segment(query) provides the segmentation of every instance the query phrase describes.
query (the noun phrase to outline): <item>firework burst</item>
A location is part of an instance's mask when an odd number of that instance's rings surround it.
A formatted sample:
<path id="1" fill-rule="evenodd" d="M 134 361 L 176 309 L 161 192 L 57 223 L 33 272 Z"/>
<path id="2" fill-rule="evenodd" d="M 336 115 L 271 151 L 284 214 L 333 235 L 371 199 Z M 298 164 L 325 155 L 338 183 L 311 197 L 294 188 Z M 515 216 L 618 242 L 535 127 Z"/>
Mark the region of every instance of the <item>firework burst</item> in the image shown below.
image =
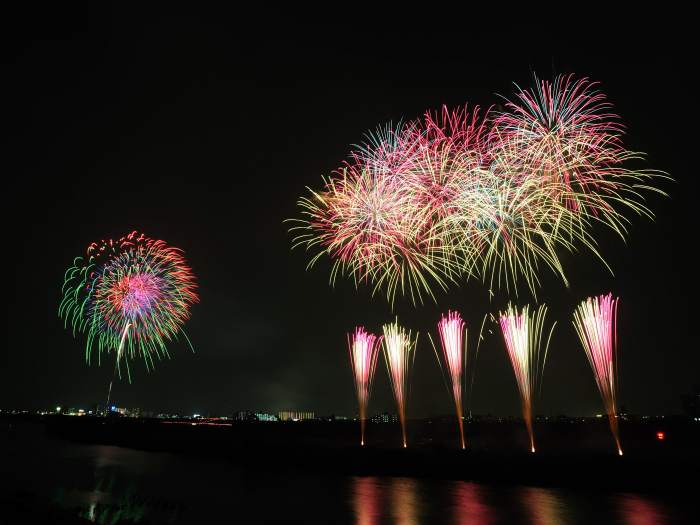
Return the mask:
<path id="1" fill-rule="evenodd" d="M 625 167 L 630 160 L 643 158 L 643 154 L 626 150 L 621 141 L 624 130 L 606 97 L 586 78 L 574 81 L 570 75 L 557 77 L 554 82 L 536 81 L 536 87 L 530 91 L 519 89 L 516 102 L 508 102 L 506 111 L 494 115 L 489 141 L 489 155 L 492 160 L 492 169 L 496 176 L 514 178 L 519 184 L 530 183 L 539 203 L 532 208 L 555 243 L 564 239 L 583 244 L 597 253 L 590 231 L 592 222 L 602 222 L 624 237 L 627 219 L 613 207 L 617 204 L 635 213 L 651 217 L 651 212 L 640 203 L 639 190 L 660 191 L 648 184 L 649 180 L 664 175 L 651 170 L 635 171 Z"/>
<path id="2" fill-rule="evenodd" d="M 618 299 L 613 299 L 612 294 L 590 298 L 580 304 L 574 314 L 574 324 L 592 368 L 602 398 L 607 412 L 612 432 L 616 442 L 619 454 L 622 455 L 619 434 L 616 406 L 616 388 L 617 366 L 616 339 L 616 315 Z"/>
<path id="3" fill-rule="evenodd" d="M 59 308 L 59 315 L 65 319 L 66 327 L 70 321 L 74 335 L 78 332 L 87 332 L 86 359 L 89 365 L 93 346 L 97 346 L 99 363 L 102 351 L 117 353 L 115 371 L 119 369 L 120 357 L 143 357 L 148 369 L 153 367 L 153 357 L 169 356 L 165 342 L 177 337 L 189 315 L 189 306 L 199 300 L 195 290 L 194 277 L 179 249 L 167 246 L 163 241 L 149 239 L 133 233 L 116 241 L 93 243 L 88 249 L 86 258 L 78 258 L 66 273 L 63 288 L 64 297 Z"/>
<path id="4" fill-rule="evenodd" d="M 556 321 L 552 327 L 543 354 L 541 352 L 541 342 L 546 308 L 543 304 L 531 317 L 529 313 L 529 307 L 524 307 L 520 315 L 514 307 L 509 306 L 505 313 L 500 313 L 499 319 L 509 355 L 515 374 L 519 389 L 523 414 L 530 438 L 532 452 L 535 452 L 532 424 L 532 416 L 533 394 L 541 384 L 548 346 Z"/>
<path id="5" fill-rule="evenodd" d="M 338 274 L 349 274 L 357 284 L 364 282 L 372 285 L 374 291 L 386 286 L 388 295 L 393 297 L 397 291 L 420 295 L 421 290 L 431 290 L 425 278 L 430 275 L 443 286 L 443 282 L 436 271 L 426 248 L 429 237 L 431 213 L 424 208 L 420 208 L 409 187 L 416 156 L 416 146 L 400 138 L 404 135 L 387 129 L 370 137 L 370 143 L 352 155 L 351 161 L 332 178 L 328 180 L 322 193 L 313 192 L 313 197 L 299 201 L 309 218 L 307 226 L 301 228 L 308 231 L 297 237 L 296 243 L 322 247 L 323 251 L 311 260 L 309 267 L 325 252 L 335 259 L 331 275 L 331 282 L 335 281 Z"/>
<path id="6" fill-rule="evenodd" d="M 384 335 L 382 341 L 388 372 L 390 377 L 397 406 L 398 413 L 402 428 L 403 444 L 406 448 L 406 429 L 405 420 L 407 403 L 410 392 L 410 387 L 407 383 L 415 354 L 417 340 L 411 341 L 411 332 L 407 333 L 400 327 L 397 322 L 383 327 Z"/>
<path id="7" fill-rule="evenodd" d="M 421 119 L 379 130 L 352 154 L 349 162 L 326 181 L 324 190 L 300 201 L 306 217 L 293 244 L 322 249 L 309 263 L 311 267 L 324 252 L 334 260 L 330 282 L 342 273 L 377 290 L 384 289 L 391 303 L 397 291 L 419 301 L 435 282 L 441 288 L 470 276 L 509 288 L 522 278 L 533 293 L 539 288 L 538 269 L 547 266 L 568 284 L 557 252 L 587 248 L 599 257 L 592 227 L 600 222 L 625 237 L 628 219 L 622 211 L 651 216 L 651 212 L 640 203 L 642 190 L 656 190 L 648 182 L 666 175 L 649 170 L 628 170 L 627 163 L 644 155 L 626 150 L 621 141 L 623 130 L 605 99 L 587 79 L 575 81 L 570 77 L 558 77 L 553 83 L 537 81 L 533 91 L 520 90 L 515 101 L 507 104 L 505 111 L 480 113 L 478 108 L 428 113 Z"/>
<path id="8" fill-rule="evenodd" d="M 375 371 L 377 358 L 379 351 L 381 338 L 377 339 L 374 335 L 365 333 L 364 328 L 356 328 L 356 331 L 351 340 L 348 333 L 348 342 L 352 369 L 359 406 L 361 426 L 361 445 L 364 445 L 364 434 L 365 428 L 366 410 L 371 394 Z"/>

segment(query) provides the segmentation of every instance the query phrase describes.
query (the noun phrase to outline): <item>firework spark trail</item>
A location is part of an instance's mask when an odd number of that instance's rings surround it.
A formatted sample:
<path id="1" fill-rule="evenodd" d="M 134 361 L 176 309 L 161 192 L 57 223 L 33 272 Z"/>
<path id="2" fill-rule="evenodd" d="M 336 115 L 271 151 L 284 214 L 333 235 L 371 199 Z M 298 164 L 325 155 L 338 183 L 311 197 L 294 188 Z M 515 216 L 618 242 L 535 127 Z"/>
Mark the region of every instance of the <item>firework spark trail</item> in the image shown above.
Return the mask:
<path id="1" fill-rule="evenodd" d="M 570 77 L 559 77 L 552 83 L 538 81 L 533 91 L 520 90 L 516 99 L 499 112 L 460 109 L 427 114 L 421 119 L 379 130 L 352 154 L 345 167 L 326 180 L 325 189 L 299 201 L 306 215 L 294 244 L 322 249 L 309 263 L 311 267 L 324 252 L 334 260 L 331 283 L 342 273 L 377 290 L 383 289 L 391 303 L 397 291 L 422 301 L 423 291 L 432 296 L 431 282 L 444 289 L 452 282 L 473 276 L 510 289 L 521 278 L 534 293 L 539 284 L 537 275 L 542 264 L 552 270 L 569 286 L 557 253 L 585 247 L 602 260 L 594 236 L 594 223 L 602 223 L 624 237 L 629 219 L 620 210 L 651 217 L 651 213 L 641 202 L 640 190 L 658 191 L 649 182 L 667 176 L 659 172 L 629 170 L 626 163 L 644 156 L 624 149 L 621 139 L 624 130 L 601 93 L 586 79 L 575 81 Z"/>
<path id="2" fill-rule="evenodd" d="M 552 326 L 542 360 L 540 360 L 541 339 L 546 308 L 543 304 L 531 317 L 529 313 L 529 306 L 524 307 L 521 315 L 510 305 L 505 313 L 499 313 L 499 318 L 509 355 L 515 374 L 519 389 L 523 414 L 531 441 L 531 451 L 535 452 L 532 424 L 532 395 L 541 383 L 549 341 L 556 322 Z"/>
<path id="3" fill-rule="evenodd" d="M 447 367 L 450 372 L 456 408 L 457 416 L 459 423 L 463 450 L 465 447 L 464 432 L 462 414 L 462 376 L 463 368 L 466 368 L 466 332 L 464 329 L 464 324 L 458 312 L 448 312 L 447 319 L 443 316 L 441 321 L 438 324 L 445 359 Z M 463 331 L 464 331 L 465 343 L 464 353 L 462 343 Z"/>
<path id="4" fill-rule="evenodd" d="M 94 243 L 88 248 L 87 259 L 77 258 L 66 273 L 63 288 L 64 297 L 59 308 L 59 315 L 65 319 L 66 327 L 70 321 L 74 333 L 83 331 L 87 333 L 86 360 L 90 364 L 93 345 L 97 346 L 99 363 L 103 351 L 117 351 L 116 369 L 120 376 L 119 365 L 121 357 L 143 356 L 147 369 L 153 368 L 153 353 L 159 359 L 168 355 L 165 342 L 177 337 L 178 331 L 187 338 L 181 327 L 189 317 L 189 306 L 199 300 L 195 292 L 194 277 L 179 249 L 167 246 L 163 241 L 149 239 L 133 233 L 116 241 Z"/>
<path id="5" fill-rule="evenodd" d="M 116 361 L 115 366 L 109 388 L 107 402 L 106 406 L 108 410 L 111 393 L 113 382 L 119 368 L 119 363 L 122 352 L 125 339 L 127 335 L 128 329 L 132 325 L 128 322 L 124 329 L 123 333 L 117 353 Z"/>
<path id="6" fill-rule="evenodd" d="M 348 334 L 348 342 L 352 369 L 358 401 L 360 413 L 361 429 L 361 445 L 364 445 L 364 437 L 366 413 L 367 406 L 370 399 L 376 366 L 377 357 L 379 353 L 381 338 L 377 339 L 373 334 L 367 334 L 363 328 L 356 328 L 356 332 L 350 341 L 350 334 Z"/>
<path id="7" fill-rule="evenodd" d="M 607 412 L 612 432 L 616 442 L 619 454 L 622 455 L 619 434 L 616 405 L 617 354 L 616 349 L 616 315 L 618 299 L 613 299 L 612 294 L 590 298 L 582 302 L 574 313 L 574 324 L 590 363 L 602 398 Z"/>
<path id="8" fill-rule="evenodd" d="M 388 371 L 392 385 L 402 429 L 404 449 L 407 445 L 406 440 L 406 428 L 405 421 L 407 401 L 407 383 L 409 374 L 415 354 L 415 350 L 417 342 L 417 335 L 415 341 L 411 341 L 411 333 L 406 334 L 403 328 L 399 327 L 398 321 L 392 324 L 383 326 L 384 334 L 382 344 Z"/>

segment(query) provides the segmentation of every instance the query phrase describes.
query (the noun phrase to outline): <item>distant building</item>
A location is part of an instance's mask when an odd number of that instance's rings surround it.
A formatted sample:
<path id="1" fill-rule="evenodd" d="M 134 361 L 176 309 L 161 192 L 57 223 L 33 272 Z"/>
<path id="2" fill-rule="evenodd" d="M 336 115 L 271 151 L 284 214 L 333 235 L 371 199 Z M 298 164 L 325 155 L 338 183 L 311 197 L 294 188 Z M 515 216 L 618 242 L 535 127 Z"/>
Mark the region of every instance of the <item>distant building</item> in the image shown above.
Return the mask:
<path id="1" fill-rule="evenodd" d="M 314 413 L 310 412 L 278 412 L 278 419 L 281 421 L 293 421 L 310 420 L 314 419 Z"/>
<path id="2" fill-rule="evenodd" d="M 258 420 L 258 419 L 257 415 L 251 412 L 247 411 L 239 411 L 241 412 L 237 412 L 233 415 L 233 419 L 237 421 L 253 421 Z"/>
<path id="3" fill-rule="evenodd" d="M 398 422 L 398 415 L 391 415 L 386 412 L 381 415 L 376 415 L 371 417 L 371 423 L 394 423 Z"/>
<path id="4" fill-rule="evenodd" d="M 258 413 L 254 414 L 256 415 L 259 421 L 278 421 L 278 418 L 271 414 Z"/>
<path id="5" fill-rule="evenodd" d="M 342 415 L 336 415 L 335 418 L 335 420 L 347 420 L 347 417 L 346 417 Z"/>

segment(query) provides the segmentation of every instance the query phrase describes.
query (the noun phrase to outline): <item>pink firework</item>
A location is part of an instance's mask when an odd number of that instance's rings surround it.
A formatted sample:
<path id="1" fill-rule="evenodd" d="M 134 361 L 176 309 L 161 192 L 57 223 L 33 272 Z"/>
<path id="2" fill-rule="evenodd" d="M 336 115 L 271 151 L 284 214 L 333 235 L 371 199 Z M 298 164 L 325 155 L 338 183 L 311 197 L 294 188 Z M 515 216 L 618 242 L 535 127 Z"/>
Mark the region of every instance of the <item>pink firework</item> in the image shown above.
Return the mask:
<path id="1" fill-rule="evenodd" d="M 594 373 L 599 390 L 606 408 L 610 424 L 618 449 L 619 455 L 622 455 L 619 436 L 616 406 L 616 387 L 617 365 L 616 340 L 616 315 L 618 299 L 613 299 L 612 294 L 589 298 L 581 304 L 574 313 L 574 325 L 580 338 Z"/>
<path id="2" fill-rule="evenodd" d="M 462 374 L 463 368 L 466 364 L 466 351 L 463 352 L 462 340 L 464 329 L 464 324 L 458 312 L 448 312 L 447 319 L 443 316 L 441 321 L 438 324 L 446 364 L 450 373 L 461 435 L 463 450 L 465 447 L 462 413 Z"/>
<path id="3" fill-rule="evenodd" d="M 384 335 L 382 340 L 386 362 L 393 389 L 403 433 L 403 444 L 406 448 L 406 432 L 405 419 L 408 394 L 406 390 L 409 373 L 412 366 L 412 360 L 415 356 L 416 341 L 411 342 L 410 331 L 407 335 L 403 328 L 399 327 L 398 321 L 393 324 L 383 326 Z"/>
<path id="4" fill-rule="evenodd" d="M 377 358 L 379 351 L 381 338 L 377 339 L 373 334 L 367 334 L 363 328 L 356 328 L 356 332 L 350 341 L 350 334 L 348 334 L 348 340 L 351 364 L 354 378 L 360 413 L 361 429 L 361 445 L 364 445 L 364 438 L 366 410 L 371 394 L 375 371 Z"/>
<path id="5" fill-rule="evenodd" d="M 505 313 L 500 313 L 500 322 L 511 362 L 513 366 L 520 393 L 523 414 L 527 427 L 531 443 L 531 451 L 535 452 L 532 424 L 532 418 L 533 392 L 537 390 L 541 382 L 548 346 L 555 324 L 550 332 L 542 359 L 540 359 L 541 339 L 546 311 L 543 304 L 530 318 L 528 306 L 523 308 L 522 314 L 519 314 L 515 308 L 510 305 Z"/>

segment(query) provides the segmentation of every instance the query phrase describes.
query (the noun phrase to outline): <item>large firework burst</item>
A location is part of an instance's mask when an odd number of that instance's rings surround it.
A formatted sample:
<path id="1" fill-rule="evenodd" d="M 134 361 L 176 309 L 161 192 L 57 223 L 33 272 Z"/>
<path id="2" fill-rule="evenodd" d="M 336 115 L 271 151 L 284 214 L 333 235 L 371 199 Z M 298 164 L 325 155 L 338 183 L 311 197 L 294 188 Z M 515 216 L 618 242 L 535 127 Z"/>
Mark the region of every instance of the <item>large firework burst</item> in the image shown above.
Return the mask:
<path id="1" fill-rule="evenodd" d="M 391 302 L 397 291 L 419 299 L 435 284 L 442 287 L 471 275 L 509 288 L 522 278 L 534 293 L 539 285 L 538 273 L 541 266 L 549 267 L 568 284 L 557 251 L 572 251 L 584 246 L 599 256 L 592 226 L 601 222 L 624 237 L 628 218 L 623 212 L 652 216 L 640 202 L 639 190 L 654 189 L 648 181 L 664 175 L 650 170 L 638 171 L 627 169 L 627 162 L 643 155 L 626 150 L 620 141 L 623 130 L 602 94 L 586 79 L 574 81 L 569 77 L 558 77 L 553 83 L 537 81 L 533 91 L 520 91 L 502 112 L 486 112 L 444 109 L 440 115 L 428 113 L 421 119 L 371 134 L 367 143 L 357 149 L 343 168 L 326 180 L 325 189 L 299 201 L 307 216 L 294 243 L 322 249 L 311 259 L 310 266 L 325 252 L 335 260 L 331 277 L 332 283 L 340 272 L 371 286 L 374 292 L 383 288 Z"/>
<path id="2" fill-rule="evenodd" d="M 59 315 L 72 325 L 73 332 L 87 332 L 86 359 L 90 364 L 92 350 L 96 345 L 99 359 L 102 352 L 117 351 L 117 366 L 120 356 L 143 357 L 148 368 L 153 367 L 153 357 L 168 356 L 166 341 L 176 338 L 189 316 L 189 306 L 197 301 L 195 279 L 180 250 L 166 245 L 164 241 L 148 239 L 134 232 L 118 240 L 91 244 L 86 258 L 78 257 L 66 273 L 63 288 L 64 297 L 59 308 Z"/>

